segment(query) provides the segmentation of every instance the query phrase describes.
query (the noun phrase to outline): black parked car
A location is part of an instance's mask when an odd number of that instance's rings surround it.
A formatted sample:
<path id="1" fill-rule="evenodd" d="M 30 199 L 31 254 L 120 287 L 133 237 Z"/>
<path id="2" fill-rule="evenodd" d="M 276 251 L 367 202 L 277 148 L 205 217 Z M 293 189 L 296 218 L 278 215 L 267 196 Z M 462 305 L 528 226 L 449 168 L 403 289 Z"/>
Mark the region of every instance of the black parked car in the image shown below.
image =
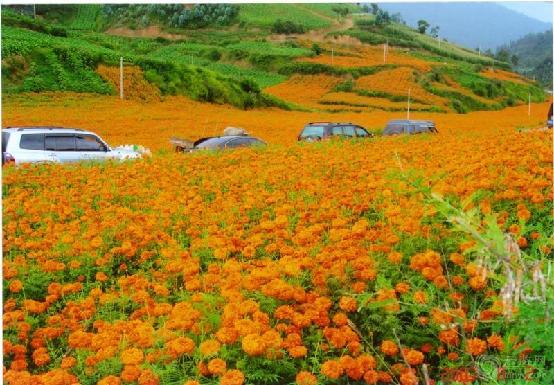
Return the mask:
<path id="1" fill-rule="evenodd" d="M 306 125 L 298 137 L 298 141 L 318 141 L 334 137 L 353 138 L 368 138 L 373 137 L 373 134 L 369 133 L 366 129 L 358 125 L 351 123 L 314 122 Z"/>
<path id="2" fill-rule="evenodd" d="M 266 143 L 260 139 L 254 137 L 242 135 L 235 135 L 231 136 L 226 136 L 210 137 L 202 138 L 194 142 L 192 150 L 207 149 L 225 149 L 241 147 L 246 147 L 255 146 L 266 145 Z"/>
<path id="3" fill-rule="evenodd" d="M 417 134 L 430 132 L 431 133 L 438 133 L 438 132 L 433 121 L 417 120 L 411 120 L 404 119 L 400 120 L 392 120 L 388 122 L 383 132 L 383 135 L 411 134 Z"/>

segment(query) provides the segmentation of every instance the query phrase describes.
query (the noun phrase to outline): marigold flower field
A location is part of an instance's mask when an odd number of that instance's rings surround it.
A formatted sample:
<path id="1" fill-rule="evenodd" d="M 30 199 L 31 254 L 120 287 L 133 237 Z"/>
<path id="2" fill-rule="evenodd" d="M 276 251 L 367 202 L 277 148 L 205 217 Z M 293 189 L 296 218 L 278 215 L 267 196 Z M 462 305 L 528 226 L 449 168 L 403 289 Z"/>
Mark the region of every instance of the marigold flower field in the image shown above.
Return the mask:
<path id="1" fill-rule="evenodd" d="M 425 384 L 425 377 L 469 383 L 477 379 L 473 363 L 481 355 L 531 350 L 524 339 L 504 334 L 503 307 L 495 275 L 482 266 L 471 250 L 476 240 L 455 231 L 410 180 L 410 176 L 456 205 L 466 199 L 482 214 L 494 214 L 502 231 L 512 235 L 521 249 L 538 258 L 551 254 L 549 220 L 552 209 L 552 132 L 517 128 L 535 128 L 543 122 L 549 104 L 533 104 L 530 118 L 526 106 L 466 114 L 414 113 L 413 118 L 435 119 L 440 134 L 405 137 L 378 137 L 364 141 L 296 144 L 296 136 L 306 121 L 350 121 L 375 129 L 404 114 L 383 111 L 328 113 L 259 109 L 248 111 L 191 101 L 184 97 L 164 97 L 162 101 L 120 100 L 116 97 L 55 93 L 12 97 L 4 101 L 4 125 L 52 124 L 92 129 L 113 145 L 135 143 L 152 148 L 153 156 L 132 162 L 62 166 L 52 165 L 3 167 L 4 382 L 12 385 L 129 384 L 224 384 Z M 217 133 L 227 125 L 240 126 L 270 143 L 267 148 L 183 155 L 172 153 L 168 140 L 173 135 L 196 138 Z M 330 80 L 322 76 L 313 87 L 325 87 Z"/>

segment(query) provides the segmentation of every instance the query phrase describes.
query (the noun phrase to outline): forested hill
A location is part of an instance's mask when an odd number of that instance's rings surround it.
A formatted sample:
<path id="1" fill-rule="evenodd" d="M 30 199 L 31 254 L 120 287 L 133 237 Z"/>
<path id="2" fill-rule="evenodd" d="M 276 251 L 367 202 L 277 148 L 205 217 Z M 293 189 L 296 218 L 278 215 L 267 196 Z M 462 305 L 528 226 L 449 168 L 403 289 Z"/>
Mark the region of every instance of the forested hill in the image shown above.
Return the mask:
<path id="1" fill-rule="evenodd" d="M 515 70 L 529 78 L 534 78 L 538 80 L 546 86 L 552 88 L 553 82 L 552 78 L 553 60 L 553 48 L 552 44 L 553 34 L 553 30 L 551 29 L 542 33 L 529 34 L 518 40 L 510 42 L 510 44 L 499 47 L 499 51 L 504 49 L 508 51 L 510 55 L 516 57 L 514 65 Z"/>

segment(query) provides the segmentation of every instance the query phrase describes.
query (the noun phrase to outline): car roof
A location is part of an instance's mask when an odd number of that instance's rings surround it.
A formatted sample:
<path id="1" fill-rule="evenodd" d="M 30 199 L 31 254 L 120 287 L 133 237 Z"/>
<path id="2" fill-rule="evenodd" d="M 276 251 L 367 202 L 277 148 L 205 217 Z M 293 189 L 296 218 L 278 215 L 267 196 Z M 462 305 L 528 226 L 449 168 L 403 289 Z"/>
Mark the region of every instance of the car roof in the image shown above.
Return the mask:
<path id="1" fill-rule="evenodd" d="M 95 135 L 93 132 L 77 128 L 71 128 L 52 126 L 18 126 L 16 127 L 9 127 L 2 129 L 3 132 L 7 132 L 12 133 L 16 132 L 41 133 L 73 133 L 90 134 Z"/>
<path id="2" fill-rule="evenodd" d="M 202 138 L 194 142 L 194 146 L 209 144 L 212 145 L 216 145 L 226 143 L 231 140 L 241 138 L 246 138 L 258 140 L 258 141 L 263 142 L 261 139 L 252 136 L 246 135 L 231 135 L 227 136 L 221 136 Z"/>
<path id="3" fill-rule="evenodd" d="M 434 122 L 429 120 L 418 120 L 398 119 L 393 119 L 395 120 L 390 120 L 387 124 L 432 124 L 434 125 Z"/>
<path id="4" fill-rule="evenodd" d="M 307 124 L 306 125 L 306 126 L 313 125 L 334 125 L 332 126 L 339 125 L 354 125 L 353 123 L 349 122 L 311 122 Z"/>

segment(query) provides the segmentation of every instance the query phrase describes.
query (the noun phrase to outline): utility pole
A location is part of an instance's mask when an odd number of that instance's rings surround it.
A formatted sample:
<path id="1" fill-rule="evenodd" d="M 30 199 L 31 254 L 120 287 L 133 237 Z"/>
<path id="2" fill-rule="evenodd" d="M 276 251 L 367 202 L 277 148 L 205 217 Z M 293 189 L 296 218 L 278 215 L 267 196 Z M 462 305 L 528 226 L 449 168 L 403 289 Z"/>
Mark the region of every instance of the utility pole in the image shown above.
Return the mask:
<path id="1" fill-rule="evenodd" d="M 33 4 L 33 19 L 36 19 L 36 4 Z"/>
<path id="2" fill-rule="evenodd" d="M 123 84 L 123 57 L 120 57 L 120 99 L 123 99 L 124 97 Z"/>
<path id="3" fill-rule="evenodd" d="M 332 65 L 334 65 L 334 48 L 332 48 Z"/>
<path id="4" fill-rule="evenodd" d="M 384 42 L 383 49 L 383 55 L 384 63 L 386 63 L 386 59 L 388 52 L 388 40 L 385 44 Z"/>
<path id="5" fill-rule="evenodd" d="M 479 58 L 481 56 L 481 52 L 480 45 L 478 47 L 478 52 Z"/>
<path id="6" fill-rule="evenodd" d="M 407 118 L 409 121 L 410 117 L 410 104 L 411 92 L 411 88 L 409 88 L 408 93 L 408 99 L 407 114 Z"/>

